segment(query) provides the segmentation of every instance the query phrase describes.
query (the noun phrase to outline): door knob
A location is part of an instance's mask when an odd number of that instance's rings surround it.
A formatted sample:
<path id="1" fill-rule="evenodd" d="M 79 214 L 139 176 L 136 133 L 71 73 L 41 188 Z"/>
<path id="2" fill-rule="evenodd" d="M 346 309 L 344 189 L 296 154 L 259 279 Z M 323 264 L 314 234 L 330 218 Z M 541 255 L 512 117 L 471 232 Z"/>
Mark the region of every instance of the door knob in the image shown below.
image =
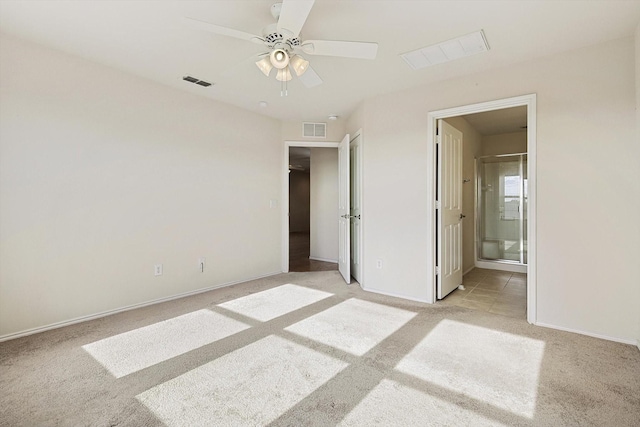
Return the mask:
<path id="1" fill-rule="evenodd" d="M 459 219 L 462 219 L 466 217 L 464 214 L 460 214 Z"/>

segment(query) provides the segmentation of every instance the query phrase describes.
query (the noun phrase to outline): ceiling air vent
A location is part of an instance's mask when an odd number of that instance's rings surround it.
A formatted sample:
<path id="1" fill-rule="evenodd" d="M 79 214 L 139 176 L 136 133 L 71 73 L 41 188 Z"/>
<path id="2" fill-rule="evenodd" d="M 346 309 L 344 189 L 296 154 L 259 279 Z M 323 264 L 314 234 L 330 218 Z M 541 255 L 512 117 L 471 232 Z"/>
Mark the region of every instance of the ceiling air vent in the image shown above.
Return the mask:
<path id="1" fill-rule="evenodd" d="M 321 123 L 303 122 L 303 136 L 306 137 L 322 138 L 326 138 L 326 123 Z"/>
<path id="2" fill-rule="evenodd" d="M 434 45 L 423 48 L 402 54 L 401 56 L 411 68 L 415 70 L 431 66 L 488 51 L 489 47 L 484 32 L 482 30 L 469 34 Z"/>
<path id="3" fill-rule="evenodd" d="M 191 83 L 197 84 L 204 87 L 207 87 L 212 85 L 212 83 L 207 82 L 203 80 L 200 80 L 191 76 L 185 76 L 184 75 L 183 80 Z"/>

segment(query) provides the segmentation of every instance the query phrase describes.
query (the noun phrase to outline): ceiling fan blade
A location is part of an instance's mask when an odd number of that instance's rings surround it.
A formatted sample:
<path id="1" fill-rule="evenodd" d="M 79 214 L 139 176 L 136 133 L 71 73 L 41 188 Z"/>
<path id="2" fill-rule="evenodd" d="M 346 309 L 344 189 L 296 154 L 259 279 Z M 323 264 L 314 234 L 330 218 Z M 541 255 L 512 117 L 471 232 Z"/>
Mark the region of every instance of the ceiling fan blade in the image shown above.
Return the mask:
<path id="1" fill-rule="evenodd" d="M 298 36 L 313 6 L 315 0 L 283 0 L 280 14 L 277 25 L 278 31 L 286 30 L 292 33 L 294 38 Z"/>
<path id="2" fill-rule="evenodd" d="M 313 69 L 311 66 L 308 66 L 305 72 L 297 78 L 301 81 L 305 87 L 310 88 L 317 86 L 323 83 L 323 81 Z"/>
<path id="3" fill-rule="evenodd" d="M 229 28 L 221 26 L 191 18 L 185 17 L 184 16 L 183 21 L 187 26 L 196 30 L 211 32 L 217 34 L 236 38 L 253 42 L 259 44 L 263 44 L 264 40 L 262 37 L 252 34 Z"/>
<path id="4" fill-rule="evenodd" d="M 373 42 L 332 41 L 324 40 L 305 40 L 301 47 L 304 52 L 311 55 L 318 55 L 343 57 L 365 59 L 375 59 L 377 54 L 378 44 Z"/>

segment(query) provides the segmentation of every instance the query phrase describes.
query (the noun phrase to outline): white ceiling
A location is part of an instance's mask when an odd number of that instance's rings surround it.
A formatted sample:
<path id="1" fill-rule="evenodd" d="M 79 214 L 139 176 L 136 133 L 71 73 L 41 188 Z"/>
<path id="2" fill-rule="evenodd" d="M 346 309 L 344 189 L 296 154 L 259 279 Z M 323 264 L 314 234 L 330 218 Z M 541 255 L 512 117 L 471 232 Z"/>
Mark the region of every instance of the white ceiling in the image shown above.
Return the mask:
<path id="1" fill-rule="evenodd" d="M 618 38 L 632 36 L 640 20 L 640 1 L 450 1 L 346 1 L 317 0 L 302 30 L 301 37 L 305 39 L 372 41 L 380 43 L 376 60 L 367 60 L 314 56 L 306 57 L 325 83 L 309 90 L 295 79 L 289 83 L 289 97 L 280 97 L 280 84 L 272 77 L 267 79 L 247 58 L 265 50 L 261 46 L 241 40 L 193 30 L 182 23 L 182 17 L 190 17 L 260 35 L 262 28 L 273 21 L 269 9 L 274 0 L 188 1 L 113 1 L 1 0 L 0 5 L 0 31 L 76 55 L 192 93 L 208 97 L 276 118 L 287 120 L 325 121 L 329 113 L 345 117 L 365 98 L 506 65 Z M 414 71 L 401 59 L 400 54 L 475 31 L 484 29 L 491 49 L 486 53 L 420 70 Z M 216 83 L 207 89 L 181 80 L 185 74 Z M 268 101 L 269 107 L 259 108 L 258 101 Z"/>

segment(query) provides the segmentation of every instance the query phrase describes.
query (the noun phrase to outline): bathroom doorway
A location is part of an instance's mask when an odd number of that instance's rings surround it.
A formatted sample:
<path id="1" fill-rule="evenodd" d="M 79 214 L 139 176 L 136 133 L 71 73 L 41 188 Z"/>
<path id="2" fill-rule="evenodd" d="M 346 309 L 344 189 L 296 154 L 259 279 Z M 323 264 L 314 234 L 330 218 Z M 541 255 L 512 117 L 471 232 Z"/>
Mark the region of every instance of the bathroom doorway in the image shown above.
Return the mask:
<path id="1" fill-rule="evenodd" d="M 433 255 L 435 278 L 433 282 L 433 300 L 442 299 L 442 303 L 448 303 L 526 319 L 533 324 L 536 318 L 535 235 L 535 185 L 536 135 L 535 94 L 518 97 L 453 108 L 429 113 L 429 153 L 431 161 L 437 166 L 433 179 L 433 214 L 430 215 L 434 240 Z M 444 172 L 436 160 L 438 156 L 438 124 L 442 119 L 463 132 L 463 147 L 473 150 L 463 154 L 462 180 L 463 190 L 462 212 L 459 216 L 462 224 L 463 245 L 463 276 L 461 286 L 447 295 L 437 296 L 438 275 L 445 264 L 442 258 L 443 251 L 439 222 L 441 201 L 437 189 Z M 498 176 L 491 185 L 493 198 L 503 197 L 496 206 L 491 206 L 502 226 L 497 228 L 488 219 L 489 200 L 482 200 L 480 182 L 487 184 L 491 174 Z M 523 121 L 514 128 L 513 120 L 507 120 L 510 113 Z M 501 130 L 496 128 L 499 122 L 508 122 L 509 128 Z M 519 147 L 517 141 L 521 137 L 525 147 Z M 480 122 L 493 129 L 485 130 Z M 480 204 L 488 209 L 484 211 L 479 209 Z M 479 173 L 486 168 L 484 176 Z M 511 155 L 504 158 L 496 156 Z"/>

